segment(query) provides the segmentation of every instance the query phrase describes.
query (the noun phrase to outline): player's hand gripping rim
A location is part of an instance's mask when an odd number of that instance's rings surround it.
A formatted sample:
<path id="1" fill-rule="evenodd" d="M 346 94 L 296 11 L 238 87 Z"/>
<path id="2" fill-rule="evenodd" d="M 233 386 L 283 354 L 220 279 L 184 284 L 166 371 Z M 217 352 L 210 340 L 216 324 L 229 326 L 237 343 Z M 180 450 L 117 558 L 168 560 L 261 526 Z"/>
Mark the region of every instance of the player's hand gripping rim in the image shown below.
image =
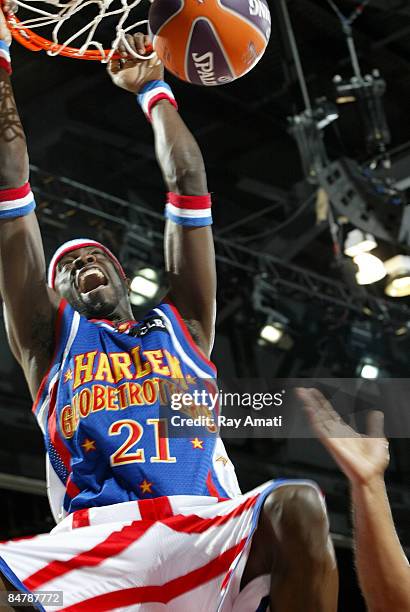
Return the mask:
<path id="1" fill-rule="evenodd" d="M 119 44 L 118 51 L 122 57 L 110 61 L 107 68 L 109 74 L 114 84 L 124 89 L 133 93 L 138 93 L 145 83 L 154 80 L 163 80 L 163 64 L 152 50 L 150 36 L 140 33 L 133 35 L 126 34 L 124 41 Z M 131 52 L 141 56 L 140 58 L 133 57 Z"/>

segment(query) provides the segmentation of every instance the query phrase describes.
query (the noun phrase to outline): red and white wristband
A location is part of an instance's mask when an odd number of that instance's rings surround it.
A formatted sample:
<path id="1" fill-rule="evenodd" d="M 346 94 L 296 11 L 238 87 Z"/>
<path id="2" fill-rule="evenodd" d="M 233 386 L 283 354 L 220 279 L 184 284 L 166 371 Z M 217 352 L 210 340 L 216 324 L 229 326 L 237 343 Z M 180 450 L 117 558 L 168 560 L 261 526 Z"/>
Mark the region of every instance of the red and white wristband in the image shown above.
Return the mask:
<path id="1" fill-rule="evenodd" d="M 11 59 L 9 49 L 9 45 L 2 40 L 0 40 L 0 68 L 1 68 L 5 69 L 8 74 L 11 74 L 12 70 L 11 65 Z"/>
<path id="2" fill-rule="evenodd" d="M 212 216 L 211 207 L 212 203 L 210 194 L 202 196 L 194 196 L 180 195 L 170 192 L 167 195 L 167 202 L 165 210 L 165 217 L 177 224 L 189 227 L 204 227 L 212 224 Z"/>
<path id="3" fill-rule="evenodd" d="M 170 86 L 165 82 L 161 80 L 154 80 L 148 82 L 142 87 L 137 96 L 137 100 L 150 123 L 152 119 L 151 115 L 152 109 L 160 100 L 168 100 L 178 111 L 178 106 Z"/>
<path id="4" fill-rule="evenodd" d="M 0 219 L 8 219 L 15 218 L 27 215 L 33 211 L 36 207 L 34 197 L 29 184 L 27 181 L 23 186 L 16 188 L 0 190 Z"/>

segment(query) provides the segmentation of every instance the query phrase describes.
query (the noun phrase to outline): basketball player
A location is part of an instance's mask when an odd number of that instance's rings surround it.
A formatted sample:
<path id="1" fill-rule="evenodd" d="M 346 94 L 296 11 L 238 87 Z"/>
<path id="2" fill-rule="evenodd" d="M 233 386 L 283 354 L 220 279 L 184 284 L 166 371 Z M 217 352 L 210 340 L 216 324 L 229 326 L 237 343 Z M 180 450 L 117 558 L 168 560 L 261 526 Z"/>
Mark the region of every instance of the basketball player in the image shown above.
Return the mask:
<path id="1" fill-rule="evenodd" d="M 323 501 L 317 487 L 311 482 L 288 481 L 270 482 L 242 496 L 222 443 L 212 428 L 197 428 L 191 436 L 167 438 L 167 421 L 160 417 L 160 404 L 177 383 L 188 388 L 197 379 L 212 381 L 216 370 L 208 358 L 213 342 L 215 307 L 215 265 L 212 239 L 210 202 L 202 157 L 197 144 L 179 116 L 172 91 L 164 81 L 160 61 L 114 61 L 109 69 L 113 82 L 135 94 L 153 128 L 157 157 L 168 191 L 165 238 L 165 256 L 170 288 L 168 298 L 139 322 L 134 321 L 128 297 L 128 281 L 119 260 L 102 244 L 86 239 L 72 240 L 58 249 L 50 264 L 47 287 L 43 249 L 30 188 L 25 140 L 12 93 L 9 54 L 11 38 L 3 16 L 0 25 L 0 264 L 0 282 L 11 349 L 23 368 L 34 402 L 34 412 L 45 436 L 50 504 L 58 525 L 51 533 L 0 545 L 2 586 L 5 590 L 63 592 L 64 602 L 57 609 L 95 611 L 108 609 L 192 611 L 271 609 L 280 612 L 331 612 L 337 609 L 337 571 Z M 143 54 L 147 40 L 139 34 L 128 42 Z M 49 603 L 40 599 L 40 609 L 56 609 Z"/>
<path id="2" fill-rule="evenodd" d="M 369 437 L 360 435 L 345 423 L 341 419 L 323 395 L 317 389 L 299 389 L 298 394 L 308 415 L 313 428 L 318 436 L 350 481 L 354 522 L 355 552 L 359 582 L 365 598 L 369 612 L 410 612 L 410 568 L 397 536 L 385 487 L 384 474 L 389 462 L 388 444 L 383 432 L 383 412 L 377 411 L 369 415 Z"/>

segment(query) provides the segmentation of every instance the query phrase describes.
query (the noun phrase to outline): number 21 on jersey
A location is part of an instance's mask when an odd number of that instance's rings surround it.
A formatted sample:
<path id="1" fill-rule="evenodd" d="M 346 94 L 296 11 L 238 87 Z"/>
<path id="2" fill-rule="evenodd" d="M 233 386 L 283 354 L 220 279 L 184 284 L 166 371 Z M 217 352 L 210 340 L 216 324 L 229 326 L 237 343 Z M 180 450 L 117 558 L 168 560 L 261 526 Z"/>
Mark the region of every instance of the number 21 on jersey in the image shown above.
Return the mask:
<path id="1" fill-rule="evenodd" d="M 112 467 L 118 466 L 131 463 L 146 463 L 145 450 L 142 448 L 136 448 L 144 433 L 144 428 L 138 421 L 131 419 L 124 419 L 114 422 L 110 427 L 107 433 L 111 436 L 115 436 L 120 435 L 124 432 L 128 433 L 127 439 L 121 445 L 110 457 L 110 463 Z M 153 418 L 146 421 L 147 425 L 152 426 L 155 443 L 155 454 L 148 459 L 152 463 L 175 463 L 177 459 L 170 455 L 167 420 L 165 419 Z"/>

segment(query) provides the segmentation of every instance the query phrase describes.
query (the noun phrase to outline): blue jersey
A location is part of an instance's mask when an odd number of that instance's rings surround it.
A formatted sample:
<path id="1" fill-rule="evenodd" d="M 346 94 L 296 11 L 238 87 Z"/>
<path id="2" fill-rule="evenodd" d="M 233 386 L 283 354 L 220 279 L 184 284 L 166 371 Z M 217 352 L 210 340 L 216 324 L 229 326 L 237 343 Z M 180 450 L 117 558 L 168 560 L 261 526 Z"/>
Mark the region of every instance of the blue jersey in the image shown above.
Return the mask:
<path id="1" fill-rule="evenodd" d="M 232 497 L 240 493 L 235 474 L 215 427 L 208 425 L 179 437 L 169 437 L 167 412 L 173 392 L 190 389 L 190 385 L 212 383 L 216 375 L 215 367 L 196 346 L 174 305 L 164 303 L 153 309 L 140 322 L 132 321 L 116 326 L 111 322 L 87 320 L 63 300 L 60 305 L 57 319 L 55 352 L 48 372 L 42 382 L 33 409 L 44 435 L 47 452 L 47 476 L 50 504 L 57 521 L 67 514 L 86 507 L 107 505 L 132 500 L 171 495 L 214 495 L 218 497 Z"/>

